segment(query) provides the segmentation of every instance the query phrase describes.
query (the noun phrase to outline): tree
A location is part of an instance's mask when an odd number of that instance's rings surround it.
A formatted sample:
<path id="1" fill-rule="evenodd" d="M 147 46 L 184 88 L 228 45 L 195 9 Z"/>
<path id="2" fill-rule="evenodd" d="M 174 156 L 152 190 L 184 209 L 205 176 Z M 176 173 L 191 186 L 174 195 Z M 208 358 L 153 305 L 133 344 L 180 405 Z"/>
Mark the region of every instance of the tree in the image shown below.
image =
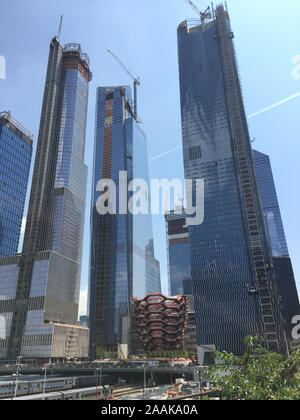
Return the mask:
<path id="1" fill-rule="evenodd" d="M 263 346 L 263 339 L 260 337 L 252 337 L 248 336 L 245 341 L 246 349 L 244 356 L 240 358 L 232 354 L 225 352 L 216 352 L 215 358 L 223 361 L 225 365 L 215 365 L 210 367 L 208 373 L 208 378 L 217 384 L 217 388 L 220 392 L 220 396 L 225 400 L 300 400 L 300 382 L 299 378 L 300 366 L 300 347 L 286 360 L 282 355 L 268 351 Z"/>

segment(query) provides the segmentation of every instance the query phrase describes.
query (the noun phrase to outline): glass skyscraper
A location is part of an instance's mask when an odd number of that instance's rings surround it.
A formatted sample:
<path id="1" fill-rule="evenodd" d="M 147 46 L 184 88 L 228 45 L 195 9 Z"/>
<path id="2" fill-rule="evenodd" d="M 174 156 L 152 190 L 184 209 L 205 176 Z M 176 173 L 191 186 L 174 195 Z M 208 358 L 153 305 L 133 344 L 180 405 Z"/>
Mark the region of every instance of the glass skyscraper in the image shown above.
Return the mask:
<path id="1" fill-rule="evenodd" d="M 273 257 L 286 256 L 290 255 L 289 254 L 284 229 L 274 181 L 270 160 L 269 156 L 253 149 L 254 161 L 259 189 L 268 236 L 271 254 Z"/>
<path id="2" fill-rule="evenodd" d="M 231 29 L 228 13 L 221 4 L 212 13 L 211 19 L 185 21 L 178 27 L 178 42 L 182 123 L 185 178 L 190 179 L 200 178 L 205 180 L 205 218 L 202 225 L 189 227 L 189 233 L 191 249 L 191 273 L 195 303 L 195 311 L 198 346 L 214 346 L 218 349 L 240 354 L 244 351 L 244 340 L 247 335 L 259 333 L 265 337 L 267 347 L 275 351 L 280 351 L 282 347 L 282 332 L 277 294 L 274 290 L 274 279 L 258 192 L 250 140 L 240 85 L 233 41 L 234 35 Z"/>
<path id="3" fill-rule="evenodd" d="M 17 253 L 27 190 L 32 153 L 33 135 L 18 122 L 7 112 L 1 112 L 0 115 L 0 258 L 4 257 L 11 256 Z"/>
<path id="4" fill-rule="evenodd" d="M 259 188 L 268 236 L 269 242 L 274 268 L 275 278 L 279 296 L 280 296 L 283 316 L 286 322 L 287 332 L 287 339 L 292 340 L 291 333 L 293 327 L 292 320 L 294 316 L 300 313 L 299 300 L 293 269 L 289 253 L 284 230 L 272 170 L 271 164 L 269 156 L 255 150 L 253 150 L 254 160 Z"/>
<path id="5" fill-rule="evenodd" d="M 184 213 L 178 216 L 175 212 L 171 212 L 165 216 L 166 220 L 167 240 L 168 275 L 169 287 L 169 296 L 176 296 L 181 294 L 188 295 L 192 295 L 191 264 L 190 262 L 191 258 L 191 254 L 189 234 L 186 217 Z"/>
<path id="6" fill-rule="evenodd" d="M 51 42 L 43 104 L 31 192 L 22 254 L 0 260 L 0 284 L 9 286 L 1 297 L 0 308 L 0 320 L 2 327 L 2 335 L 0 341 L 0 356 L 13 359 L 20 355 L 24 357 L 72 357 L 87 356 L 89 330 L 77 325 L 79 300 L 83 235 L 87 178 L 87 168 L 84 163 L 87 112 L 88 102 L 88 87 L 91 77 L 88 56 L 82 53 L 80 44 L 69 44 L 63 47 L 56 36 Z"/>
<path id="7" fill-rule="evenodd" d="M 154 258 L 154 251 L 151 215 L 137 214 L 139 215 L 126 214 L 127 205 L 125 211 L 120 212 L 120 189 L 119 179 L 120 171 L 127 174 L 123 186 L 125 193 L 125 200 L 129 201 L 132 196 L 128 191 L 129 183 L 134 179 L 142 179 L 149 182 L 147 144 L 145 135 L 136 121 L 131 106 L 131 94 L 130 87 L 99 87 L 97 93 L 93 184 L 91 227 L 91 258 L 89 294 L 90 298 L 90 317 L 91 343 L 90 347 L 91 355 L 95 355 L 97 347 L 105 347 L 116 348 L 117 343 L 120 343 L 122 318 L 129 315 L 133 297 L 142 298 L 149 293 L 161 291 L 159 262 Z M 99 191 L 96 184 L 103 179 L 109 179 L 115 183 L 117 192 L 117 214 L 110 214 L 100 215 L 97 210 L 97 202 L 105 190 Z M 148 202 L 151 198 L 147 196 Z"/>

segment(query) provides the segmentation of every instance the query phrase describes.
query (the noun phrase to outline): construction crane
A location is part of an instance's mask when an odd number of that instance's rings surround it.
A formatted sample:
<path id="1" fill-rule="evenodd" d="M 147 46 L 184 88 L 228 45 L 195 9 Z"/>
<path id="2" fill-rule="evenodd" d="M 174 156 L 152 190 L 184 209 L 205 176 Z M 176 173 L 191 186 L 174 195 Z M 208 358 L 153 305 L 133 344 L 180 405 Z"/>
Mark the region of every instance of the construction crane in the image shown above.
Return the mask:
<path id="1" fill-rule="evenodd" d="M 121 66 L 134 82 L 134 105 L 133 116 L 135 120 L 139 123 L 141 122 L 139 118 L 138 119 L 137 108 L 137 86 L 140 86 L 141 84 L 140 79 L 139 77 L 135 77 L 121 61 L 118 57 L 118 56 L 114 54 L 111 50 L 108 49 L 107 51 L 114 57 Z"/>
<path id="2" fill-rule="evenodd" d="M 208 8 L 203 12 L 201 12 L 199 8 L 190 0 L 185 0 L 194 10 L 200 17 L 201 18 L 201 22 L 202 24 L 205 20 L 206 19 L 210 19 L 211 17 L 211 12 L 210 7 L 206 7 Z"/>
<path id="3" fill-rule="evenodd" d="M 60 20 L 60 22 L 58 30 L 57 39 L 60 40 L 60 38 L 62 27 L 63 19 L 63 15 L 61 15 Z"/>

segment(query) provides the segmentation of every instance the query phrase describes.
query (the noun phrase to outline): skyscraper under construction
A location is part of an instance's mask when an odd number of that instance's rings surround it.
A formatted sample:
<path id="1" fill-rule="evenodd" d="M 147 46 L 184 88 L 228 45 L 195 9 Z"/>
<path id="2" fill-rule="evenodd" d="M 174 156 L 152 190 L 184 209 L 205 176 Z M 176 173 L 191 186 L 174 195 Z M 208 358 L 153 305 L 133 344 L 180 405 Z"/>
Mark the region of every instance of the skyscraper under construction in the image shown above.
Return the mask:
<path id="1" fill-rule="evenodd" d="M 1 357 L 14 358 L 18 356 L 29 357 L 69 357 L 88 356 L 88 329 L 79 327 L 77 323 L 79 300 L 83 235 L 87 178 L 87 168 L 84 163 L 86 128 L 88 100 L 88 88 L 91 77 L 89 58 L 83 53 L 79 44 L 60 45 L 59 37 L 54 37 L 51 42 L 34 171 L 25 234 L 22 254 L 7 258 L 0 261 L 1 266 L 6 266 L 6 271 L 10 284 L 10 293 L 1 303 L 0 323 L 5 324 L 5 337 L 0 337 Z"/>
<path id="2" fill-rule="evenodd" d="M 178 27 L 178 39 L 183 145 L 185 175 L 187 179 L 205 179 L 205 218 L 202 225 L 189 227 L 191 258 L 191 273 L 195 303 L 198 345 L 204 349 L 213 347 L 239 354 L 244 352 L 244 338 L 250 334 L 254 335 L 258 333 L 264 336 L 267 347 L 271 350 L 279 351 L 283 349 L 281 318 L 274 279 L 272 262 L 258 189 L 250 139 L 242 95 L 229 15 L 221 4 L 214 10 L 201 14 L 201 19 L 186 20 Z"/>

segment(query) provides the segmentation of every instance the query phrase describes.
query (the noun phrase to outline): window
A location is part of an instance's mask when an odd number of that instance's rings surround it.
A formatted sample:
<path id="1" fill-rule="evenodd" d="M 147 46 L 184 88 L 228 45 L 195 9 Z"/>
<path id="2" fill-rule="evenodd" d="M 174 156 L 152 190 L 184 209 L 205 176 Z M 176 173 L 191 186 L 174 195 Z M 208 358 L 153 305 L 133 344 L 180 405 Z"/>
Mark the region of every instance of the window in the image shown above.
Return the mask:
<path id="1" fill-rule="evenodd" d="M 201 151 L 201 147 L 200 146 L 196 146 L 194 147 L 190 147 L 189 150 L 189 156 L 190 160 L 196 160 L 201 159 L 202 155 Z"/>

